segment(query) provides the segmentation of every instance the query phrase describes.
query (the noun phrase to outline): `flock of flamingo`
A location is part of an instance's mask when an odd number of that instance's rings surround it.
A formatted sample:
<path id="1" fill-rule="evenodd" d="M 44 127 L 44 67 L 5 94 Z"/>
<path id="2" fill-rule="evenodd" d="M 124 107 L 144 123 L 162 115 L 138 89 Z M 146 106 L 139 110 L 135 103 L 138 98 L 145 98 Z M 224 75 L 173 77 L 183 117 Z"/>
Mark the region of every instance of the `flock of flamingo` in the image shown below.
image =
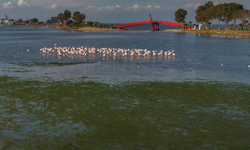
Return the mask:
<path id="1" fill-rule="evenodd" d="M 144 49 L 132 49 L 112 48 L 103 48 L 85 47 L 81 46 L 83 47 L 56 47 L 56 43 L 54 46 L 54 50 L 51 46 L 50 48 L 45 47 L 40 49 L 40 52 L 43 54 L 52 54 L 57 53 L 58 57 L 66 55 L 75 56 L 81 56 L 86 57 L 90 55 L 94 55 L 97 54 L 104 57 L 108 56 L 112 56 L 114 59 L 118 58 L 118 56 L 128 57 L 129 56 L 133 58 L 134 57 L 142 57 L 147 58 L 151 56 L 156 57 L 164 57 L 162 56 L 169 57 L 175 57 L 175 55 L 174 50 L 170 51 L 170 50 L 163 52 L 163 50 L 159 51 L 159 52 L 156 50 L 152 50 L 152 53 L 150 50 Z"/>

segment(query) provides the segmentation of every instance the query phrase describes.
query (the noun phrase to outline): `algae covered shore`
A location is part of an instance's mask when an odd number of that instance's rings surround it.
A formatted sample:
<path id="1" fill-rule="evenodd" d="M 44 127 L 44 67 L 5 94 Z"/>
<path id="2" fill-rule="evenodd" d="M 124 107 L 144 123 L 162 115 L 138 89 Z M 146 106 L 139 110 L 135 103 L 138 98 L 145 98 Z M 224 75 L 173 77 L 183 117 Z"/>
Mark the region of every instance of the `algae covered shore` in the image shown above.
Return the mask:
<path id="1" fill-rule="evenodd" d="M 15 77 L 4 76 L 0 76 L 0 149 L 233 149 L 249 149 L 250 145 L 249 141 L 250 137 L 250 85 L 239 83 L 215 82 L 210 81 L 182 82 L 170 82 L 148 81 L 143 82 L 135 81 L 130 81 L 118 84 L 108 84 L 91 81 L 80 80 L 75 82 L 69 81 L 59 81 L 49 80 L 45 81 L 33 80 L 26 80 Z"/>

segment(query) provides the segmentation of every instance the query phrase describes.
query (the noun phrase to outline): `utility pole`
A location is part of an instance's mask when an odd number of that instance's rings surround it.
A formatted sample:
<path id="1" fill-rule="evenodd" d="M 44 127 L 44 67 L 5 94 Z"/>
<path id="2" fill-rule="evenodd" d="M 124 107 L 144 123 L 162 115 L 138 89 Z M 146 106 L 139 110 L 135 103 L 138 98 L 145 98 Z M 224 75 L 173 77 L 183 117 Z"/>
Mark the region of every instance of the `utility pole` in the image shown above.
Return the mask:
<path id="1" fill-rule="evenodd" d="M 115 22 L 115 18 L 114 13 L 112 13 L 113 15 L 113 25 Z"/>

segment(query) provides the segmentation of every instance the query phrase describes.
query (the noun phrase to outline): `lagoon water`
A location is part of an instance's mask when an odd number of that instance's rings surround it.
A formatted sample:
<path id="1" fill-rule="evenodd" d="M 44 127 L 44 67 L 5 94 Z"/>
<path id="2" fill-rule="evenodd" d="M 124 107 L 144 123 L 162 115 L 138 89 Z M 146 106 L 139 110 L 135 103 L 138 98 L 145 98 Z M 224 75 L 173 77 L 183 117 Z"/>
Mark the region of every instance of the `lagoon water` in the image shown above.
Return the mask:
<path id="1" fill-rule="evenodd" d="M 112 82 L 132 80 L 148 80 L 171 81 L 181 81 L 202 79 L 203 80 L 224 81 L 250 83 L 250 69 L 248 65 L 250 65 L 250 56 L 249 45 L 250 41 L 248 37 L 228 37 L 224 36 L 174 33 L 164 32 L 153 32 L 146 30 L 144 25 L 140 30 L 139 25 L 136 30 L 118 31 L 91 31 L 87 32 L 65 31 L 48 28 L 20 27 L 6 27 L 0 28 L 0 39 L 1 43 L 0 52 L 0 64 L 1 68 L 0 73 L 2 75 L 18 76 L 26 78 L 38 78 L 47 76 L 59 80 L 69 78 L 74 79 L 79 77 L 86 76 L 91 80 L 106 82 Z M 42 55 L 39 48 L 48 47 L 53 47 L 56 42 L 57 46 L 66 47 L 79 47 L 84 46 L 100 48 L 102 47 L 111 48 L 136 49 L 161 50 L 165 51 L 174 49 L 176 54 L 175 58 L 171 57 L 153 58 L 152 56 L 146 59 L 142 58 L 125 58 L 121 56 L 116 60 L 109 56 L 104 57 L 98 55 L 85 57 L 71 57 L 65 56 L 59 57 L 56 55 Z M 86 61 L 95 63 L 73 65 L 58 67 L 39 67 L 35 66 L 24 68 L 29 71 L 16 71 L 17 65 L 12 65 L 24 62 L 78 62 L 80 61 Z M 27 53 L 27 48 L 30 51 Z"/>
<path id="2" fill-rule="evenodd" d="M 61 31 L 56 29 L 46 28 L 20 27 L 0 27 L 0 149 L 249 149 L 250 129 L 250 106 L 249 102 L 250 88 L 250 64 L 249 37 L 228 37 L 224 36 L 157 32 L 151 32 L 144 26 L 140 28 L 138 27 L 125 31 L 94 31 L 89 32 Z M 83 46 L 105 48 L 142 49 L 164 51 L 175 49 L 176 57 L 164 57 L 135 58 L 118 56 L 117 60 L 110 56 L 102 56 L 98 55 L 83 57 L 52 54 L 42 54 L 39 48 L 48 47 L 53 47 L 56 42 L 59 47 L 79 47 Z M 12 77 L 22 77 L 18 79 Z"/>

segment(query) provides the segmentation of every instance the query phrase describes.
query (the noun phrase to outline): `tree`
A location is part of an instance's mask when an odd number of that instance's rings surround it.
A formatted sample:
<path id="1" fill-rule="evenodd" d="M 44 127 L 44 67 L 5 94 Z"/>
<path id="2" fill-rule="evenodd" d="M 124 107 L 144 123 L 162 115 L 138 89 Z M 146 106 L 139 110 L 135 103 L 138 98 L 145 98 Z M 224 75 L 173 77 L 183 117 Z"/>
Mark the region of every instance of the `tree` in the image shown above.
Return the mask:
<path id="1" fill-rule="evenodd" d="M 243 24 L 241 23 L 237 25 L 241 26 L 240 27 L 242 31 L 243 29 Z"/>
<path id="2" fill-rule="evenodd" d="M 183 9 L 178 9 L 175 13 L 175 21 L 179 23 L 181 23 L 183 20 L 184 22 L 187 14 L 187 11 Z"/>
<path id="3" fill-rule="evenodd" d="M 75 20 L 78 24 L 82 23 L 85 19 L 86 15 L 85 17 L 85 14 L 79 13 L 80 14 L 76 14 L 75 19 Z"/>
<path id="4" fill-rule="evenodd" d="M 81 14 L 79 13 L 81 12 L 77 11 L 73 13 L 72 19 L 75 21 L 77 21 L 75 19 L 77 14 Z"/>
<path id="5" fill-rule="evenodd" d="M 18 19 L 16 23 L 20 24 L 24 21 L 21 19 L 22 18 Z"/>
<path id="6" fill-rule="evenodd" d="M 109 28 L 109 26 L 104 23 L 100 23 L 98 26 L 98 27 L 102 27 Z"/>
<path id="7" fill-rule="evenodd" d="M 64 16 L 64 20 L 66 21 L 70 19 L 71 17 L 71 11 L 67 10 L 65 10 L 63 14 Z"/>
<path id="8" fill-rule="evenodd" d="M 189 24 L 191 28 L 192 21 L 189 21 Z"/>
<path id="9" fill-rule="evenodd" d="M 234 24 L 229 24 L 230 28 L 228 29 L 233 29 L 234 28 Z"/>
<path id="10" fill-rule="evenodd" d="M 214 3 L 212 1 L 208 1 L 208 2 L 204 4 L 204 7 L 206 10 L 209 9 L 209 8 L 214 6 Z"/>
<path id="11" fill-rule="evenodd" d="M 30 20 L 25 20 L 24 22 L 27 24 L 31 23 L 30 22 Z"/>
<path id="12" fill-rule="evenodd" d="M 244 22 L 245 30 L 247 30 L 248 22 L 250 21 L 246 20 Z"/>
<path id="13" fill-rule="evenodd" d="M 196 14 L 195 18 L 197 22 L 201 22 L 203 25 L 203 30 L 205 26 L 204 27 L 205 22 L 207 26 L 208 24 L 209 20 L 213 20 L 214 16 L 213 18 L 211 13 L 210 15 L 210 11 L 211 11 L 213 10 L 206 11 L 210 8 L 215 6 L 214 5 L 212 1 L 209 1 L 203 5 L 200 5 L 195 12 L 196 12 Z"/>
<path id="14" fill-rule="evenodd" d="M 38 23 L 36 24 L 40 25 L 44 25 L 44 22 L 42 21 L 38 21 Z"/>
<path id="15" fill-rule="evenodd" d="M 46 23 L 51 24 L 52 24 L 52 22 L 49 18 L 46 22 Z"/>
<path id="16" fill-rule="evenodd" d="M 211 27 L 212 22 L 211 24 L 211 22 L 207 22 L 209 30 Z"/>
<path id="17" fill-rule="evenodd" d="M 212 1 L 208 1 L 208 2 L 204 4 L 205 12 L 205 17 L 207 18 L 206 21 L 206 29 L 208 24 L 209 28 L 210 28 L 210 25 L 209 24 L 211 19 L 211 23 L 212 22 L 214 18 L 212 13 L 211 15 L 209 11 L 208 12 L 209 9 L 214 7 L 214 3 Z"/>
<path id="18" fill-rule="evenodd" d="M 246 22 L 247 20 L 250 16 L 250 11 L 246 9 L 241 9 L 237 10 L 233 15 L 233 18 L 240 20 L 242 25 L 243 25 L 244 28 L 246 26 L 244 25 L 248 22 Z"/>
<path id="19" fill-rule="evenodd" d="M 246 28 L 248 28 L 250 25 L 248 22 L 246 25 Z M 247 30 L 249 29 L 245 29 Z"/>
<path id="20" fill-rule="evenodd" d="M 203 30 L 204 28 L 205 21 L 206 23 L 208 19 L 207 18 L 205 13 L 206 9 L 204 6 L 200 5 L 195 12 L 196 14 L 195 18 L 196 22 L 199 22 L 203 24 Z"/>
<path id="21" fill-rule="evenodd" d="M 36 18 L 32 18 L 31 21 L 32 24 L 36 24 L 38 21 L 38 19 Z"/>
<path id="22" fill-rule="evenodd" d="M 65 17 L 64 14 L 60 13 L 59 13 L 57 17 L 57 19 L 61 22 L 59 23 L 63 23 L 65 21 Z"/>
<path id="23" fill-rule="evenodd" d="M 232 17 L 233 25 L 234 30 L 236 27 L 237 20 L 236 16 L 233 15 Z M 229 24 L 229 26 L 230 26 L 230 25 Z"/>
<path id="24" fill-rule="evenodd" d="M 182 22 L 184 26 L 183 27 L 184 31 L 186 28 L 186 21 L 184 19 Z"/>
<path id="25" fill-rule="evenodd" d="M 68 20 L 67 22 L 66 20 L 66 25 L 68 26 L 72 24 L 74 22 L 72 20 Z"/>
<path id="26" fill-rule="evenodd" d="M 209 21 L 211 21 L 211 25 L 213 25 L 213 20 L 216 19 L 216 15 L 217 7 L 215 6 L 211 6 L 213 7 L 209 7 L 206 11 L 205 14 Z"/>
<path id="27" fill-rule="evenodd" d="M 85 23 L 87 24 L 85 25 L 89 26 L 93 26 L 93 23 L 95 22 L 89 21 Z"/>
<path id="28" fill-rule="evenodd" d="M 216 9 L 215 18 L 216 19 L 218 20 L 218 28 L 220 31 L 220 22 L 223 21 L 224 21 L 222 14 L 221 8 L 224 7 L 222 5 L 224 4 L 218 4 L 218 5 L 214 7 L 216 7 L 215 11 Z"/>
<path id="29" fill-rule="evenodd" d="M 52 25 L 54 22 L 54 24 L 58 22 L 58 20 L 56 16 L 54 18 L 52 15 L 51 20 Z"/>
<path id="30" fill-rule="evenodd" d="M 227 29 L 228 24 L 231 20 L 232 22 L 233 16 L 233 15 L 237 10 L 242 9 L 243 9 L 243 5 L 234 3 L 227 3 L 220 5 L 221 6 L 217 9 L 219 9 L 221 14 L 223 18 L 224 23 L 225 21 L 225 27 L 226 25 L 225 29 Z"/>

